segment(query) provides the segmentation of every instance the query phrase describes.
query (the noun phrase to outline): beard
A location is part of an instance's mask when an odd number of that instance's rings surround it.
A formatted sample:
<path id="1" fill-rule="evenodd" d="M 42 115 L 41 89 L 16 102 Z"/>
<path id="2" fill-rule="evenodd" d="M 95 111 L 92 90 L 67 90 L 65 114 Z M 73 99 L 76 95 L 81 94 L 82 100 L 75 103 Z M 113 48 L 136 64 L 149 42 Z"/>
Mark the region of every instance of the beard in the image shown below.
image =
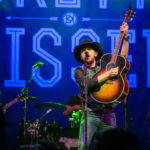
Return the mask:
<path id="1" fill-rule="evenodd" d="M 88 57 L 88 59 L 86 61 L 87 64 L 89 65 L 93 63 L 95 59 L 95 58 Z"/>

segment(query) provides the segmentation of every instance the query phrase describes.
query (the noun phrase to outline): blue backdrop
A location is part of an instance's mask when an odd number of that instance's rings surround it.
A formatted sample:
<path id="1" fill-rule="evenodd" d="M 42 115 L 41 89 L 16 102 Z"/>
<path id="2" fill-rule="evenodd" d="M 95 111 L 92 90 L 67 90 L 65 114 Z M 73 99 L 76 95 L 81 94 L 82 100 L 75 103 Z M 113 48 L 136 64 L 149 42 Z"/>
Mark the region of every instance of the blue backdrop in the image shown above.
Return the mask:
<path id="1" fill-rule="evenodd" d="M 150 9 L 150 0 L 144 0 L 75 0 L 6 0 L 8 1 L 0 0 L 0 49 L 1 53 L 0 58 L 0 88 L 2 92 L 2 101 L 3 105 L 13 100 L 15 95 L 19 94 L 21 90 L 25 85 L 33 73 L 32 67 L 37 61 L 41 61 L 45 63 L 29 85 L 29 95 L 38 97 L 39 101 L 28 101 L 27 118 L 30 119 L 35 119 L 40 117 L 44 112 L 38 110 L 33 106 L 39 102 L 57 102 L 65 105 L 70 98 L 78 94 L 78 86 L 74 81 L 73 72 L 76 66 L 80 65 L 74 58 L 72 53 L 74 46 L 80 44 L 84 38 L 88 38 L 94 41 L 100 42 L 103 47 L 105 53 L 109 53 L 113 52 L 119 32 L 119 28 L 122 23 L 124 15 L 129 7 L 130 2 L 136 13 L 133 20 L 128 23 L 129 24 L 130 46 L 128 59 L 131 63 L 131 68 L 127 76 L 130 85 L 131 91 L 128 97 L 128 109 L 129 129 L 138 135 L 142 141 L 143 145 L 146 147 L 148 143 L 148 127 L 149 127 L 147 115 L 150 115 L 150 42 L 150 23 L 149 19 Z M 17 133 L 18 131 L 19 121 L 23 119 L 24 113 L 24 102 L 19 101 L 7 110 L 5 115 L 7 123 L 6 131 L 9 139 L 7 141 L 11 147 L 15 147 Z M 68 126 L 68 118 L 63 116 L 62 113 L 51 113 L 44 119 L 60 122 L 64 128 Z M 125 120 L 124 109 L 124 105 L 120 104 L 115 109 L 117 123 L 119 127 L 124 128 Z"/>

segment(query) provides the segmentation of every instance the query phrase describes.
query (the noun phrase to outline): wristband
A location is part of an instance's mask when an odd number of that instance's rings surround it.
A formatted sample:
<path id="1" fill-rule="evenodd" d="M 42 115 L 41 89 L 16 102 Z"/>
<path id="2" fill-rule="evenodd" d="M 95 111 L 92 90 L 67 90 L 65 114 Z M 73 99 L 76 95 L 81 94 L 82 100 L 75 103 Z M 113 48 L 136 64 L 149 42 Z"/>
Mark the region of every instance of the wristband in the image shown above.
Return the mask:
<path id="1" fill-rule="evenodd" d="M 128 41 L 129 40 L 129 36 L 127 35 L 128 36 L 124 36 L 124 40 Z"/>

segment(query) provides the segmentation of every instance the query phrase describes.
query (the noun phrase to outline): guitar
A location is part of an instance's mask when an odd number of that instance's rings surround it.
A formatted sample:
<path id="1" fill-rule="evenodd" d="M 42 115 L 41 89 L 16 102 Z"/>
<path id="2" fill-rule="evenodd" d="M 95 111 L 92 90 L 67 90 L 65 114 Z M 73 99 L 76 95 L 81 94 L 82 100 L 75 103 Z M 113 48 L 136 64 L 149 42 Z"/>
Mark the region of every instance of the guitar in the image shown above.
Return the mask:
<path id="1" fill-rule="evenodd" d="M 22 94 L 13 100 L 9 102 L 9 103 L 4 106 L 3 107 L 3 112 L 6 112 L 6 109 L 10 107 L 14 104 L 20 100 L 22 101 L 23 99 L 28 97 L 27 93 L 24 93 Z"/>
<path id="2" fill-rule="evenodd" d="M 120 32 L 113 54 L 107 54 L 103 55 L 100 61 L 101 65 L 103 68 L 97 73 L 92 77 L 97 77 L 103 74 L 107 71 L 118 66 L 119 66 L 119 71 L 117 76 L 110 79 L 102 83 L 100 87 L 93 92 L 91 93 L 91 97 L 95 100 L 101 103 L 106 104 L 112 104 L 116 105 L 122 102 L 122 100 L 128 96 L 129 91 L 129 87 L 128 82 L 126 78 L 126 74 L 128 71 L 130 67 L 130 65 L 129 61 L 125 58 L 119 55 L 118 56 L 120 46 L 123 38 L 123 33 Z M 124 18 L 123 23 L 128 22 L 132 17 L 134 13 L 134 10 L 130 8 L 127 11 Z"/>

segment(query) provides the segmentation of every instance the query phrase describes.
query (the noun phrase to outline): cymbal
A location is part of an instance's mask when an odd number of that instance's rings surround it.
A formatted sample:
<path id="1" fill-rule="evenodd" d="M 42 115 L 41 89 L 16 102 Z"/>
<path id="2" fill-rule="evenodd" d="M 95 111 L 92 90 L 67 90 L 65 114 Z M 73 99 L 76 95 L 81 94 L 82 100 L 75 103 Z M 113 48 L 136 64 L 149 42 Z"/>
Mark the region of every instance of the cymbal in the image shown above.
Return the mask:
<path id="1" fill-rule="evenodd" d="M 37 97 L 26 95 L 28 96 L 26 96 L 28 100 L 37 101 L 39 99 Z M 13 97 L 17 98 L 19 95 L 13 95 Z"/>
<path id="2" fill-rule="evenodd" d="M 35 107 L 36 108 L 43 111 L 46 111 L 51 108 L 53 112 L 61 112 L 65 110 L 66 108 L 63 104 L 59 103 L 49 102 L 40 102 L 42 103 L 38 103 L 34 105 Z"/>
<path id="3" fill-rule="evenodd" d="M 37 101 L 39 99 L 36 97 L 32 96 L 28 96 L 28 100 Z"/>

